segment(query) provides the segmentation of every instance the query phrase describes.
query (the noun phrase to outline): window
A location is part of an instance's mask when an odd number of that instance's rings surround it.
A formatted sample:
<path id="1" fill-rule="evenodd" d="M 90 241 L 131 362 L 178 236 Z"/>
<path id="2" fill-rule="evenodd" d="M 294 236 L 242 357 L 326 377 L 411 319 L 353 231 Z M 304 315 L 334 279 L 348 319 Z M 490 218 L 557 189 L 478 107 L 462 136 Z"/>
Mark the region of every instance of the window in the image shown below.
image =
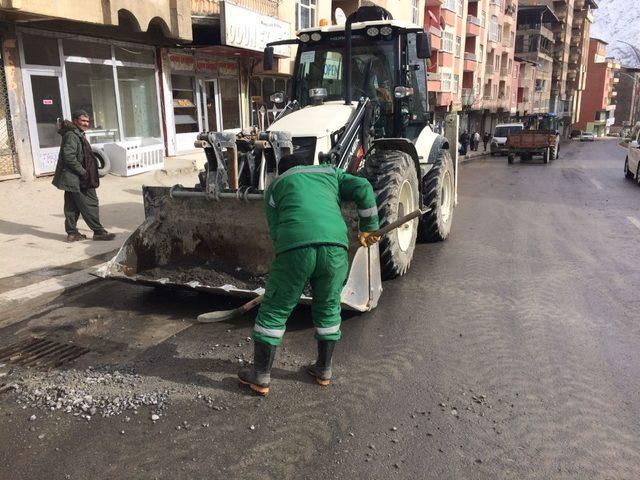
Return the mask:
<path id="1" fill-rule="evenodd" d="M 147 48 L 143 48 L 114 46 L 115 58 L 120 61 L 127 62 L 153 65 L 155 62 L 155 56 L 154 51 Z"/>
<path id="2" fill-rule="evenodd" d="M 145 137 L 157 138 L 161 137 L 158 110 L 158 104 L 155 79 L 155 69 L 130 67 L 117 67 L 118 81 L 123 132 L 126 139 Z"/>
<path id="3" fill-rule="evenodd" d="M 60 59 L 57 39 L 50 37 L 45 37 L 28 34 L 22 34 L 22 47 L 26 64 L 53 66 L 60 66 Z"/>
<path id="4" fill-rule="evenodd" d="M 219 81 L 222 106 L 223 129 L 241 128 L 241 124 L 239 102 L 240 93 L 239 90 L 238 79 L 234 78 L 221 78 Z"/>
<path id="5" fill-rule="evenodd" d="M 456 0 L 444 0 L 442 7 L 451 11 L 455 12 L 456 8 Z"/>
<path id="6" fill-rule="evenodd" d="M 194 132 L 198 131 L 198 123 L 196 102 L 195 95 L 195 77 L 187 75 L 179 75 L 173 74 L 171 78 L 173 104 L 175 128 L 176 134 Z"/>
<path id="7" fill-rule="evenodd" d="M 112 66 L 99 64 L 66 62 L 66 72 L 69 95 L 70 108 L 71 112 L 81 109 L 86 111 L 89 115 L 90 121 L 90 129 L 87 134 L 91 142 L 111 142 L 120 140 L 114 79 Z"/>
<path id="8" fill-rule="evenodd" d="M 412 0 L 412 19 L 414 24 L 418 24 L 420 23 L 419 12 L 419 0 Z"/>
<path id="9" fill-rule="evenodd" d="M 461 17 L 463 16 L 463 4 L 464 6 L 463 0 L 457 0 L 457 15 Z"/>
<path id="10" fill-rule="evenodd" d="M 454 35 L 452 32 L 444 30 L 442 37 L 442 50 L 449 53 L 453 53 L 454 51 Z"/>
<path id="11" fill-rule="evenodd" d="M 64 54 L 67 58 L 68 56 L 75 57 L 85 57 L 97 59 L 104 59 L 111 60 L 111 46 L 107 44 L 67 39 L 62 40 Z"/>
<path id="12" fill-rule="evenodd" d="M 444 92 L 451 92 L 452 90 L 452 78 L 453 76 L 451 72 L 441 72 L 441 91 Z"/>
<path id="13" fill-rule="evenodd" d="M 499 41 L 500 31 L 498 23 L 498 17 L 494 15 L 490 17 L 489 34 L 489 41 L 496 42 L 496 43 Z"/>
<path id="14" fill-rule="evenodd" d="M 316 2 L 318 0 L 301 0 L 295 3 L 296 26 L 296 30 L 299 30 L 316 26 L 316 13 L 317 9 Z"/>
<path id="15" fill-rule="evenodd" d="M 461 55 L 461 37 L 457 35 L 456 40 L 455 55 L 456 57 L 460 57 Z"/>
<path id="16" fill-rule="evenodd" d="M 453 76 L 453 80 L 452 91 L 457 94 L 459 90 L 459 75 L 455 74 Z"/>

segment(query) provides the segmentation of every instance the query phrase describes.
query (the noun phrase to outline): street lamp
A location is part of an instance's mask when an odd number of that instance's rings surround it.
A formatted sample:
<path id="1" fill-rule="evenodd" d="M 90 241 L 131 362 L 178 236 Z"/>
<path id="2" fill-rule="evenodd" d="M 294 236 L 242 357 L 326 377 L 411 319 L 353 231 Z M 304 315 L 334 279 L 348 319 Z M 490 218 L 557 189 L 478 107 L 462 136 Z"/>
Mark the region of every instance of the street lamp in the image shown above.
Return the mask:
<path id="1" fill-rule="evenodd" d="M 623 40 L 618 40 L 618 42 L 623 43 L 631 47 L 631 48 L 636 56 L 639 65 L 640 63 L 640 50 L 634 45 L 630 43 Z"/>

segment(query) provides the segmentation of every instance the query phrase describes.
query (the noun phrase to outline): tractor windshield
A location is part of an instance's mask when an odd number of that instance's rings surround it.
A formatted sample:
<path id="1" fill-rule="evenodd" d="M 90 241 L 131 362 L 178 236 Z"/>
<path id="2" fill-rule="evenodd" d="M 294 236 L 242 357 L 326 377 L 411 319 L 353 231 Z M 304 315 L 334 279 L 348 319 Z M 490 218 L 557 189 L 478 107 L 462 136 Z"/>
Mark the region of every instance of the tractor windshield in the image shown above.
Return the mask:
<path id="1" fill-rule="evenodd" d="M 355 101 L 361 97 L 368 97 L 385 111 L 393 109 L 394 67 L 394 37 L 387 40 L 374 40 L 354 34 L 352 46 L 352 96 Z M 297 64 L 294 96 L 303 107 L 313 102 L 308 96 L 310 88 L 326 88 L 328 101 L 344 99 L 343 83 L 344 67 L 343 63 L 344 53 L 344 37 L 341 36 L 301 45 Z"/>

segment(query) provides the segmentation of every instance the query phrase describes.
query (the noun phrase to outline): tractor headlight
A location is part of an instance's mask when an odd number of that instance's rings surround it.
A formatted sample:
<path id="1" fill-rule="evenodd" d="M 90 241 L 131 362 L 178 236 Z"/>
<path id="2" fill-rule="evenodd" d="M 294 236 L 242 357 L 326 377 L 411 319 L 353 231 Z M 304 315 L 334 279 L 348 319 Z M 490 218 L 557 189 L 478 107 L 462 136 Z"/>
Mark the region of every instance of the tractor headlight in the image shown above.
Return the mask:
<path id="1" fill-rule="evenodd" d="M 299 35 L 299 40 L 304 43 L 308 42 L 310 39 L 310 35 L 307 33 L 303 33 Z"/>
<path id="2" fill-rule="evenodd" d="M 373 37 L 379 35 L 380 31 L 377 27 L 369 27 L 366 31 L 367 35 Z"/>
<path id="3" fill-rule="evenodd" d="M 392 34 L 392 28 L 389 26 L 384 26 L 380 28 L 380 34 L 384 36 L 387 36 Z"/>
<path id="4" fill-rule="evenodd" d="M 311 40 L 316 42 L 321 40 L 322 37 L 320 33 L 316 32 L 315 32 L 311 34 Z"/>

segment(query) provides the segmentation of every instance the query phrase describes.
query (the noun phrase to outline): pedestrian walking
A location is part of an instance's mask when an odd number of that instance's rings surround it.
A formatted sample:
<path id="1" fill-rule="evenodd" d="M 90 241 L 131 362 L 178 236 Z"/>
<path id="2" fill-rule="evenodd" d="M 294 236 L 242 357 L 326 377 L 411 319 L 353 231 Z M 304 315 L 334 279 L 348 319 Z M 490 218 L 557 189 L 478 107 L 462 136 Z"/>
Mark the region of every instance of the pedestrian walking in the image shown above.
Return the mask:
<path id="1" fill-rule="evenodd" d="M 460 145 L 459 151 L 460 155 L 464 156 L 466 155 L 469 148 L 470 136 L 466 130 L 460 135 L 459 139 Z"/>
<path id="2" fill-rule="evenodd" d="M 484 150 L 484 152 L 486 152 L 488 148 L 488 145 L 491 139 L 491 135 L 489 132 L 485 132 L 483 136 Z"/>
<path id="3" fill-rule="evenodd" d="M 72 122 L 64 120 L 58 131 L 62 138 L 59 156 L 52 184 L 64 192 L 64 205 L 65 227 L 68 243 L 86 239 L 86 235 L 80 233 L 77 228 L 77 222 L 80 215 L 93 232 L 93 240 L 109 241 L 115 238 L 115 234 L 107 232 L 100 222 L 99 217 L 99 203 L 96 190 L 99 186 L 98 165 L 84 132 L 89 128 L 89 117 L 86 111 L 78 110 L 72 114 Z"/>
<path id="4" fill-rule="evenodd" d="M 474 151 L 478 151 L 480 140 L 481 138 L 479 132 L 475 131 L 473 135 L 473 149 Z"/>
<path id="5" fill-rule="evenodd" d="M 271 370 L 277 347 L 281 343 L 289 315 L 297 304 L 308 282 L 314 295 L 311 309 L 317 343 L 317 360 L 308 370 L 319 385 L 329 385 L 332 374 L 332 356 L 336 342 L 341 338 L 341 293 L 348 275 L 348 231 L 340 209 L 341 200 L 356 202 L 359 217 L 360 243 L 364 246 L 370 246 L 380 239 L 370 234 L 379 228 L 375 195 L 369 182 L 364 178 L 350 175 L 331 165 L 301 166 L 292 154 L 280 160 L 279 175 L 265 191 L 265 206 L 268 224 L 276 255 L 270 269 L 265 291 L 265 297 L 257 316 L 253 332 L 254 346 L 254 363 L 252 368 L 243 369 L 238 372 L 240 383 L 265 396 L 269 391 Z"/>

